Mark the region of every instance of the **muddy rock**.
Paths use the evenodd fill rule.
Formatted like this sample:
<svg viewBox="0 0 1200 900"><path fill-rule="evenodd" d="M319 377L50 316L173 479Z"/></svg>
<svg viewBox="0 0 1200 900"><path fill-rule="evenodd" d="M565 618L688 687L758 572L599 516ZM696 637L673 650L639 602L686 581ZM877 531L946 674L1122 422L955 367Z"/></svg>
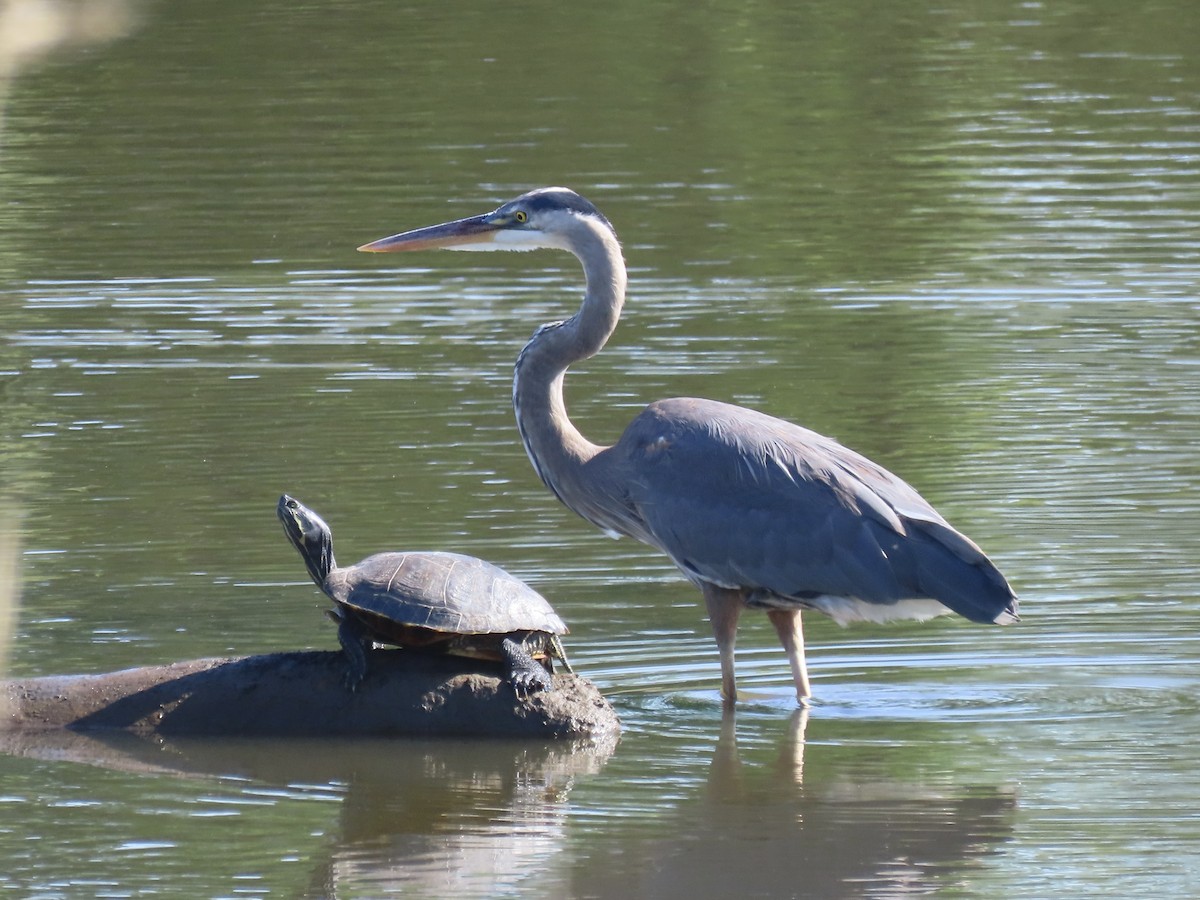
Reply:
<svg viewBox="0 0 1200 900"><path fill-rule="evenodd" d="M449 656L432 656L398 650L373 651L370 674L353 693L344 686L345 662L341 653L321 651L282 653L235 658L203 659L99 674L50 676L2 682L7 704L4 727L9 731L117 729L166 735L263 736L488 736L512 738L613 740L620 730L614 709L591 682L575 674L555 674L552 690L518 698L496 664Z"/></svg>

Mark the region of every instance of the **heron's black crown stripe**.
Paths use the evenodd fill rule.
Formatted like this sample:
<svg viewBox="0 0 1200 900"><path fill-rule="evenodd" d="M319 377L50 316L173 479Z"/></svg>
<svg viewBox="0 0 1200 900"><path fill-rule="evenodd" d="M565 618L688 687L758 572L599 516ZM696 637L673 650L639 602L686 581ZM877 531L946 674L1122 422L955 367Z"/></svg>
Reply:
<svg viewBox="0 0 1200 900"><path fill-rule="evenodd" d="M551 189L532 192L521 199L530 211L539 211L565 209L597 217L612 229L612 225L607 219L591 202L574 192L566 189Z"/></svg>

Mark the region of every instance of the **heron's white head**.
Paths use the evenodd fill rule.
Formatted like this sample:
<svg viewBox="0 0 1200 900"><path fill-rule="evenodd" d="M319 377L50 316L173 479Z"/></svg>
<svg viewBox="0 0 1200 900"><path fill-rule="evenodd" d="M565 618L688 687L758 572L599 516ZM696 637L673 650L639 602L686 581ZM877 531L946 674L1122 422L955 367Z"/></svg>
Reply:
<svg viewBox="0 0 1200 900"><path fill-rule="evenodd" d="M366 252L396 252L432 249L447 249L469 251L521 251L547 248L567 250L578 255L589 234L616 241L615 232L606 217L590 202L570 189L559 187L547 187L533 190L506 203L489 213L405 232L368 243L357 249Z"/></svg>

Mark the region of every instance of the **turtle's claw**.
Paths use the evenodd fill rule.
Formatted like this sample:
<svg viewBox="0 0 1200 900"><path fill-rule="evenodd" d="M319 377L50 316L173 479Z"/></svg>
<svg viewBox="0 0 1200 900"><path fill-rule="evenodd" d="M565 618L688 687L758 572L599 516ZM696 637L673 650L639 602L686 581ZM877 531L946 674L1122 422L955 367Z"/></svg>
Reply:
<svg viewBox="0 0 1200 900"><path fill-rule="evenodd" d="M552 685L550 674L537 664L534 668L522 669L512 672L510 679L516 696L521 699L527 699L530 694L550 690Z"/></svg>

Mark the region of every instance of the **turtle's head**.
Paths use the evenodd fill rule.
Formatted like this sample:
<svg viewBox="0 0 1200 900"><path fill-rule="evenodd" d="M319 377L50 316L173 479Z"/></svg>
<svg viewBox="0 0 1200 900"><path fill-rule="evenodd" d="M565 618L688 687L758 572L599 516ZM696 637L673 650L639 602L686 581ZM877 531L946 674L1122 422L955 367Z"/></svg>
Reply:
<svg viewBox="0 0 1200 900"><path fill-rule="evenodd" d="M336 565L333 554L331 530L321 517L290 496L283 494L277 506L277 514L283 526L285 534L300 553L314 582L323 589L325 580Z"/></svg>

